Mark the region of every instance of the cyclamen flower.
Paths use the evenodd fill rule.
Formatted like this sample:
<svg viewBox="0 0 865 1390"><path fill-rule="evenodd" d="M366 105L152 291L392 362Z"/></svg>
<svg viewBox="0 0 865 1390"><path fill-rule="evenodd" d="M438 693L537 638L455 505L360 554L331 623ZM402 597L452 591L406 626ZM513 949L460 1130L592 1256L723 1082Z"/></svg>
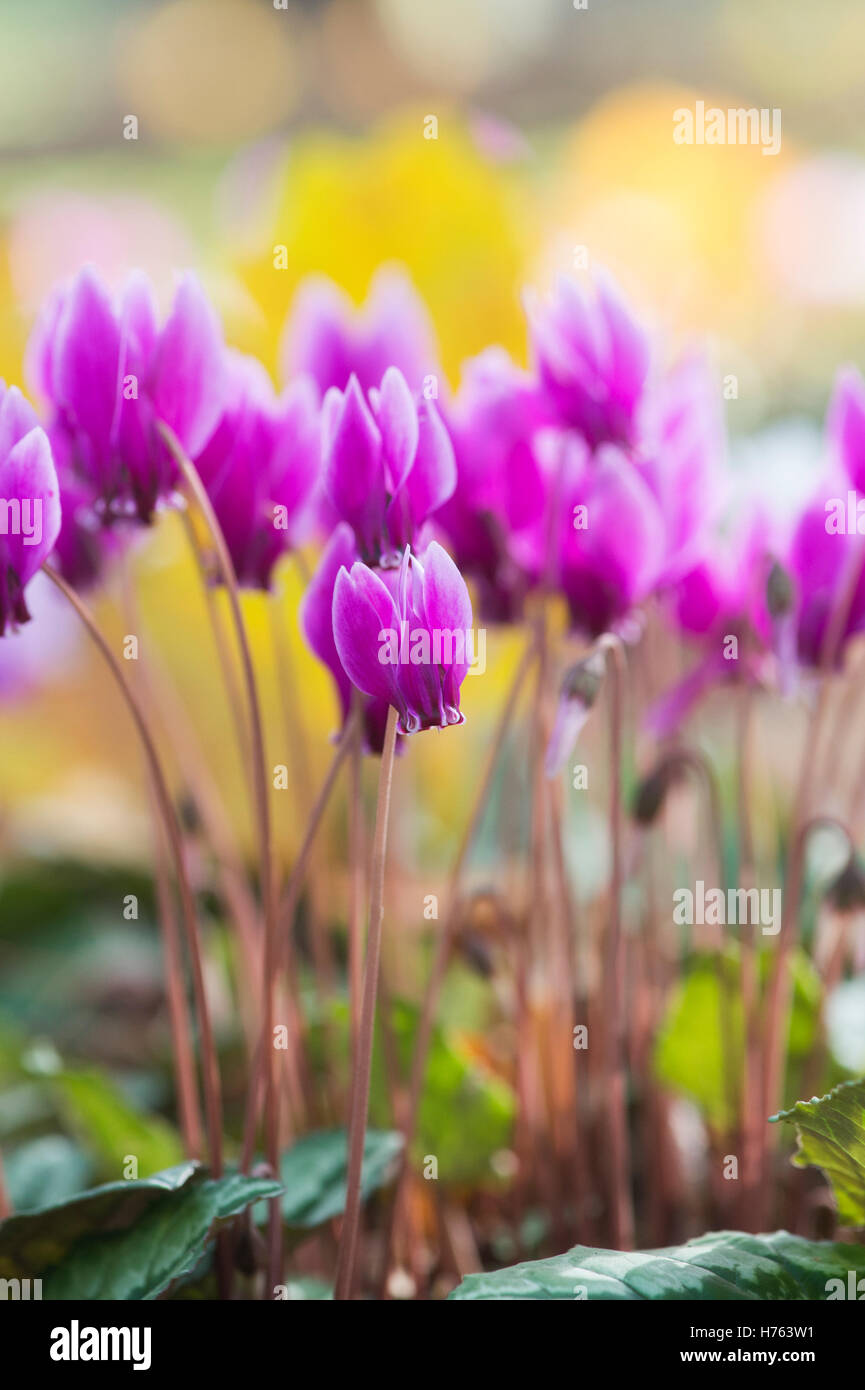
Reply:
<svg viewBox="0 0 865 1390"><path fill-rule="evenodd" d="M527 296L526 305L532 346L540 380L563 425L580 433L592 449L606 442L631 448L636 442L637 414L649 368L649 344L644 330L635 322L610 276L597 274L595 299L589 300L572 280L561 278L552 301L543 304L535 295Z"/></svg>
<svg viewBox="0 0 865 1390"><path fill-rule="evenodd" d="M456 484L456 467L451 441L433 402L413 397L401 372L389 367L382 379L380 390L372 390L365 399L356 377L352 377L345 392L329 390L323 404L323 484L338 518L352 525L361 559L368 564L396 565L406 545L417 545L422 524L452 495Z"/></svg>
<svg viewBox="0 0 865 1390"><path fill-rule="evenodd" d="M287 321L280 350L280 363L284 381L299 375L310 375L324 394L331 386L343 391L353 375L365 392L379 385L388 367L397 366L413 390L421 390L425 376L435 372L436 355L434 337L427 310L407 276L398 267L383 267L374 275L365 304L357 310L342 289L324 277L310 277L301 285Z"/></svg>
<svg viewBox="0 0 865 1390"><path fill-rule="evenodd" d="M25 598L25 589L53 549L60 529L61 515L59 486L48 437L38 423L35 412L16 387L9 388L0 380L0 636L30 618Z"/></svg>
<svg viewBox="0 0 865 1390"><path fill-rule="evenodd" d="M340 703L343 729L350 714L352 699L352 684L339 657L334 636L333 613L333 597L337 577L342 569L350 570L358 558L353 532L346 523L340 523L334 530L301 602L299 617L301 629L311 650L329 670L333 678ZM382 750L389 702L381 698L367 697L363 701L363 719L364 745L367 751L380 754ZM397 739L398 750L403 740Z"/></svg>
<svg viewBox="0 0 865 1390"><path fill-rule="evenodd" d="M514 365L503 350L492 347L467 364L458 395L446 418L456 454L458 481L453 494L436 514L436 522L447 535L460 570L476 581L482 612L493 621L510 621L519 618L526 593L537 582L543 558L543 528L548 490L536 442L537 433L550 417L534 379Z"/></svg>
<svg viewBox="0 0 865 1390"><path fill-rule="evenodd" d="M635 467L620 451L608 446L592 457L578 439L560 435L555 447L565 451L561 467L559 519L551 574L567 600L574 628L590 638L615 629L635 605L647 597L657 585L663 561L664 520L657 501Z"/></svg>
<svg viewBox="0 0 865 1390"><path fill-rule="evenodd" d="M298 379L278 399L266 371L255 359L236 353L226 354L226 405L217 427L195 462L219 520L240 585L267 589L273 566L282 551L304 539L308 520L308 504L319 472L320 450L319 402L317 389L309 379Z"/></svg>
<svg viewBox="0 0 865 1390"><path fill-rule="evenodd" d="M345 671L357 689L398 709L398 731L407 734L464 722L460 707L460 688L470 667L472 611L467 588L454 562L435 541L427 548L423 563L406 548L399 571L377 572L358 562L337 574L333 603L333 628L335 645Z"/></svg>
<svg viewBox="0 0 865 1390"><path fill-rule="evenodd" d="M644 397L638 420L639 454L634 463L653 494L662 514L665 537L664 553L659 583L669 584L688 571L706 550L715 530L726 492L724 471L726 448L721 391L706 360L698 354L683 357Z"/></svg>
<svg viewBox="0 0 865 1390"><path fill-rule="evenodd" d="M66 434L72 468L96 493L106 517L133 513L147 523L157 503L175 483L176 469L155 428L160 421L169 425L191 458L202 450L222 413L224 347L218 322L196 279L188 274L180 281L170 314L160 329L149 284L141 273L131 276L115 303L93 268L86 268L49 300L29 344L28 368L35 387L52 407L51 429Z"/></svg>

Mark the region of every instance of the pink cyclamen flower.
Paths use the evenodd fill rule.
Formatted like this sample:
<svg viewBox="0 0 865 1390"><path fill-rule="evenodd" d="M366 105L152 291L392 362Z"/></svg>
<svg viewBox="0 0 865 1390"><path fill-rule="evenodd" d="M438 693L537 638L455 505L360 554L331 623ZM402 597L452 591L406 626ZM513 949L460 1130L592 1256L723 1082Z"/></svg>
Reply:
<svg viewBox="0 0 865 1390"><path fill-rule="evenodd" d="M361 559L369 565L396 565L405 546L417 544L421 525L452 495L456 484L456 468L452 443L433 402L413 397L404 377L395 367L387 369L379 387L365 397L356 378L352 377L345 392L330 389L323 404L322 445L324 487L337 518L352 525Z"/></svg>
<svg viewBox="0 0 865 1390"><path fill-rule="evenodd" d="M398 709L398 731L407 734L464 722L460 707L460 689L472 660L472 609L466 585L451 557L434 541L428 548L422 562L406 547L399 571L378 572L359 562L337 574L333 602L333 631L337 652L348 677L359 690Z"/></svg>
<svg viewBox="0 0 865 1390"><path fill-rule="evenodd" d="M66 433L72 467L94 490L106 518L132 513L145 522L175 482L176 469L156 430L159 421L169 425L190 457L200 452L216 425L222 411L224 351L219 324L195 277L188 273L180 280L169 316L160 328L150 287L143 274L132 275L115 302L93 268L87 267L49 299L28 348L28 369L34 386L52 408L51 428Z"/></svg>
<svg viewBox="0 0 865 1390"><path fill-rule="evenodd" d="M617 628L635 605L647 598L657 584L663 563L664 521L655 496L632 463L618 450L608 445L592 457L578 439L560 435L555 449L564 449L560 481L555 484L561 497L552 563L552 575L567 600L574 628L586 636L595 637Z"/></svg>
<svg viewBox="0 0 865 1390"><path fill-rule="evenodd" d="M9 388L0 380L0 636L30 618L25 599L25 589L53 549L60 529L61 511L59 486L48 437L39 424L34 410L16 387Z"/></svg>
<svg viewBox="0 0 865 1390"><path fill-rule="evenodd" d="M725 478L726 439L720 387L703 355L693 354L683 357L645 394L639 418L639 453L634 463L657 501L662 516L665 536L663 563L659 583L668 584L687 572L704 554L716 528L726 491Z"/></svg>
<svg viewBox="0 0 865 1390"><path fill-rule="evenodd" d="M637 413L649 369L649 339L631 314L612 279L599 273L595 279L595 298L589 299L571 279L560 278L553 299L546 303L529 294L525 300L531 341L539 378L564 426L578 431L593 449L604 442L629 447L636 443Z"/></svg>
<svg viewBox="0 0 865 1390"><path fill-rule="evenodd" d="M195 461L226 540L240 585L268 589L273 566L282 552L306 538L308 504L319 472L320 450L319 398L317 389L311 380L300 378L277 397L266 371L255 359L231 352L226 355L226 404L217 427Z"/></svg>
<svg viewBox="0 0 865 1390"><path fill-rule="evenodd" d="M284 381L299 375L311 375L323 395L331 386L343 391L353 375L365 392L379 385L387 368L395 365L402 373L413 390L420 390L426 376L436 371L435 341L427 310L405 273L396 267L382 267L372 279L366 303L357 310L343 290L325 277L311 276L302 283L289 314L280 349L280 366Z"/></svg>
<svg viewBox="0 0 865 1390"><path fill-rule="evenodd" d="M542 533L547 506L548 489L535 440L549 415L534 379L514 365L503 349L490 348L466 364L458 396L446 416L456 455L458 482L453 494L436 513L436 524L445 532L461 572L474 579L482 613L495 622L519 619L525 594L536 584L543 557Z"/></svg>

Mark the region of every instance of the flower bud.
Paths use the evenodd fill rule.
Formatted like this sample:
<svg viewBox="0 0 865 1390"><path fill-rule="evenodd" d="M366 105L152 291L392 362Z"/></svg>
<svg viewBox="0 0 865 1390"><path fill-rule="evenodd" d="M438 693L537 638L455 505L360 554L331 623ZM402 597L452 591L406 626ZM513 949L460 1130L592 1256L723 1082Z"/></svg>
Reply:
<svg viewBox="0 0 865 1390"><path fill-rule="evenodd" d="M556 719L546 754L545 769L548 777L554 777L561 771L596 700L604 677L606 660L604 651L596 646L583 658L568 669L562 681Z"/></svg>

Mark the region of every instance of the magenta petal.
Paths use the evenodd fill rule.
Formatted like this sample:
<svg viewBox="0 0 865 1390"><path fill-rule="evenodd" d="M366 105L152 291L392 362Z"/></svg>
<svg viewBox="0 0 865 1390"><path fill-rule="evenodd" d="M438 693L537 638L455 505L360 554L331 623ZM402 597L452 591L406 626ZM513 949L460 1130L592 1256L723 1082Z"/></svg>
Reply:
<svg viewBox="0 0 865 1390"><path fill-rule="evenodd" d="M628 407L633 407L642 389L648 372L650 355L648 340L642 329L631 316L612 277L601 271L596 277L596 281L599 303L602 307L610 336L611 364L617 393Z"/></svg>
<svg viewBox="0 0 865 1390"><path fill-rule="evenodd" d="M380 657L388 653L382 639L384 634L394 634L399 641L400 625L396 607L386 587L375 573L363 564L355 563L350 574L344 568L338 573L334 590L333 609L334 640L342 664L354 685L364 693L387 701L401 710L403 705L397 684L396 667Z"/></svg>
<svg viewBox="0 0 865 1390"><path fill-rule="evenodd" d="M218 320L196 278L187 273L178 286L171 312L161 332L155 353L149 385L155 416L173 429L184 448L193 457L200 452L215 429L221 414L225 373L223 340Z"/></svg>
<svg viewBox="0 0 865 1390"><path fill-rule="evenodd" d="M395 368L389 368L384 374L376 407L377 420L382 436L384 457L391 492L396 491L412 464L418 445L419 428L417 410L412 395L402 374Z"/></svg>
<svg viewBox="0 0 865 1390"><path fill-rule="evenodd" d="M426 622L430 631L449 632L455 636L462 633L464 660L454 661L451 668L458 688L467 674L472 654L470 647L473 617L471 602L466 584L454 561L438 542L432 542L425 553L423 572L423 598ZM454 643L454 651L460 652L459 644Z"/></svg>
<svg viewBox="0 0 865 1390"><path fill-rule="evenodd" d="M8 563L14 570L23 588L38 570L53 549L60 530L61 516L59 486L48 437L38 426L17 442L0 465L0 494L5 499L16 499L21 505L21 533L0 538Z"/></svg>
<svg viewBox="0 0 865 1390"><path fill-rule="evenodd" d="M336 579L341 570L349 570L356 560L356 548L352 529L345 523L340 523L334 530L301 602L299 616L301 629L311 650L330 670L337 686L344 720L349 712L351 685L338 654L334 638L333 623L333 598Z"/></svg>
<svg viewBox="0 0 865 1390"><path fill-rule="evenodd" d="M68 415L75 427L89 439L92 461L99 471L101 484L111 488L114 480L105 475L110 461L110 442L118 401L121 346L121 332L107 292L93 271L85 267L73 284L58 324L54 356L53 385L57 403Z"/></svg>
<svg viewBox="0 0 865 1390"><path fill-rule="evenodd" d="M0 459L5 458L16 443L38 426L39 422L34 409L17 387L6 388L4 383L0 382ZM16 494L4 493L7 497Z"/></svg>
<svg viewBox="0 0 865 1390"><path fill-rule="evenodd" d="M324 459L324 479L326 488L338 514L354 528L362 552L372 558L378 558L377 551L383 525L385 502L385 483L381 458L381 435L360 390L356 379L352 378L342 400L339 414L334 418L334 406L327 401L325 427L331 435Z"/></svg>

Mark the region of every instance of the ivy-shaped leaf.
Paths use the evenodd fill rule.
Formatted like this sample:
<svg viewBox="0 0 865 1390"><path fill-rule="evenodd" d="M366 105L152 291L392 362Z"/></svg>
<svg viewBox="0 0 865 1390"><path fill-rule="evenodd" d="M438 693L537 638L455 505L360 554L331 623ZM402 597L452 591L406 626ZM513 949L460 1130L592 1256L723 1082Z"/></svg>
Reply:
<svg viewBox="0 0 865 1390"><path fill-rule="evenodd" d="M710 1233L677 1247L639 1252L625 1252L577 1246L562 1256L520 1264L496 1272L468 1275L449 1297L454 1300L662 1300L733 1301L776 1300L817 1301L829 1298L829 1280L840 1279L847 1285L848 1273L865 1274L865 1248L846 1244L809 1241L782 1231L762 1236L733 1232Z"/></svg>
<svg viewBox="0 0 865 1390"><path fill-rule="evenodd" d="M795 1124L799 1143L793 1162L800 1167L815 1165L824 1170L832 1186L842 1224L851 1227L865 1227L865 1079L843 1083L822 1097L798 1102L790 1109L771 1117L773 1122L783 1121Z"/></svg>

